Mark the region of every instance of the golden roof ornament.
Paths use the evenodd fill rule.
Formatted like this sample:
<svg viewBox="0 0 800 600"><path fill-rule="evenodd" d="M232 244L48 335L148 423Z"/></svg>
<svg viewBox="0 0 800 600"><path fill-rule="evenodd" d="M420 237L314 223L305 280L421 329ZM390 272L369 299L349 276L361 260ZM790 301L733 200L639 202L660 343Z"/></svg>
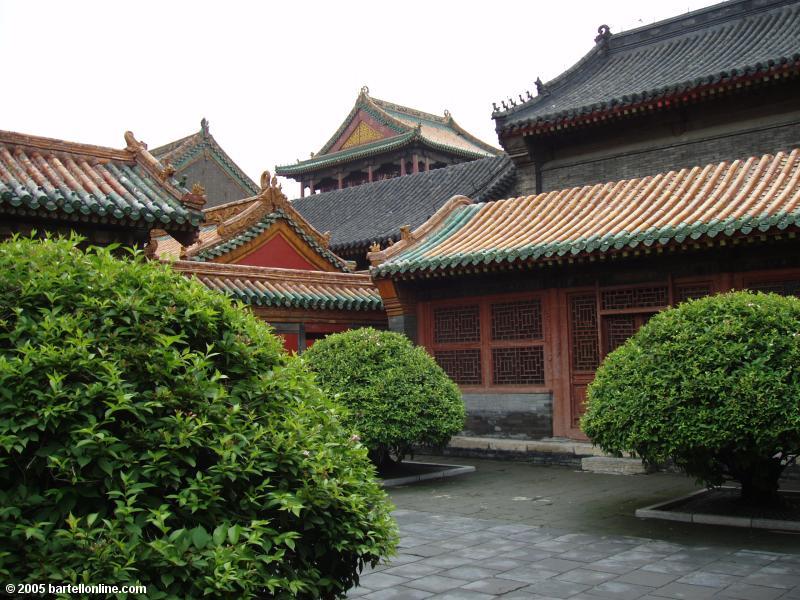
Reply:
<svg viewBox="0 0 800 600"><path fill-rule="evenodd" d="M166 163L163 168L161 172L161 176L163 180L170 179L176 172L175 167L170 163Z"/></svg>
<svg viewBox="0 0 800 600"><path fill-rule="evenodd" d="M378 242L374 242L370 245L369 250L371 252L377 252L381 251L381 246Z"/></svg>

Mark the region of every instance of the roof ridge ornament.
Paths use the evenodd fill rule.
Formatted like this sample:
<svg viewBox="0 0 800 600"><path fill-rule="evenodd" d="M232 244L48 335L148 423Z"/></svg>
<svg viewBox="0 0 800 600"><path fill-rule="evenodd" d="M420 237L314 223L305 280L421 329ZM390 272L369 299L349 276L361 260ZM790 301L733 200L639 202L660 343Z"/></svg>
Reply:
<svg viewBox="0 0 800 600"><path fill-rule="evenodd" d="M369 94L369 88L367 85L363 85L360 90L361 94L368 96Z"/></svg>
<svg viewBox="0 0 800 600"><path fill-rule="evenodd" d="M203 206L206 204L207 200L205 188L200 183L194 183L190 192L184 193L181 199L182 204L197 210L202 210Z"/></svg>
<svg viewBox="0 0 800 600"><path fill-rule="evenodd" d="M610 28L607 24L602 24L597 28L598 35L594 39L595 43L603 53L607 52L608 48L609 40L612 36Z"/></svg>
<svg viewBox="0 0 800 600"><path fill-rule="evenodd" d="M131 131L126 131L124 137L126 144L125 150L133 154L143 167L158 178L163 183L169 183L169 179L175 175L176 171L175 167L169 162L163 164L150 153L147 149L147 144L142 141L137 140ZM188 203L184 202L185 194L181 201L192 208L200 200L189 198ZM203 204L205 204L205 196L203 196Z"/></svg>
<svg viewBox="0 0 800 600"><path fill-rule="evenodd" d="M549 91L547 87L538 76L535 82L537 92L537 96L540 96L549 94Z"/></svg>
<svg viewBox="0 0 800 600"><path fill-rule="evenodd" d="M209 122L204 116L201 120L201 129L202 135L207 138L210 134L209 126Z"/></svg>

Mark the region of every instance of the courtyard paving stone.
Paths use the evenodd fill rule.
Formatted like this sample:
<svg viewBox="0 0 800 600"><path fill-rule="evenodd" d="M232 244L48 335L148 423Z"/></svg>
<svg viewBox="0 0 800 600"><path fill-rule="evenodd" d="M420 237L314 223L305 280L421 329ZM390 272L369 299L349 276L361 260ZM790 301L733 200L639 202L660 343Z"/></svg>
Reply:
<svg viewBox="0 0 800 600"><path fill-rule="evenodd" d="M461 477L392 488L390 492L401 533L400 553L388 563L362 573L361 586L350 591L349 598L378 599L480 600L499 597L509 600L546 600L569 598L573 600L703 600L707 598L737 600L800 600L800 535L637 519L633 515L635 508L688 493L697 487L688 479L674 474L619 476L579 472L564 468L484 460L463 460L447 457L447 463L476 465L477 472ZM547 505L535 499L548 499Z"/></svg>

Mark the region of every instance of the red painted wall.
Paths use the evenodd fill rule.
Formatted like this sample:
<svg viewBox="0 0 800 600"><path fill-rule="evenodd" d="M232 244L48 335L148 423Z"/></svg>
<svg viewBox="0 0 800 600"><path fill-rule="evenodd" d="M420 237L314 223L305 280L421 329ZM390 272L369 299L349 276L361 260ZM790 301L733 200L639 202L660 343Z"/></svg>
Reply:
<svg viewBox="0 0 800 600"><path fill-rule="evenodd" d="M290 333L283 333L278 335L283 338L283 345L286 350L290 352L298 353L299 343L299 338L298 334Z"/></svg>
<svg viewBox="0 0 800 600"><path fill-rule="evenodd" d="M245 257L236 262L237 264L253 266L274 267L308 270L319 270L301 255L282 235L278 234L273 237L253 252Z"/></svg>

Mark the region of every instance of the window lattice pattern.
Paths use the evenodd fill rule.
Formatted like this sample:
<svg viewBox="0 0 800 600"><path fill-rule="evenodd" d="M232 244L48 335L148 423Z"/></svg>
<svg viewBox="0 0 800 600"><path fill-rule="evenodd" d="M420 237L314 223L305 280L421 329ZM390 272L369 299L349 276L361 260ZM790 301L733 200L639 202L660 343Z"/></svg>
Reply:
<svg viewBox="0 0 800 600"><path fill-rule="evenodd" d="M608 316L603 319L605 327L605 339L606 353L609 353L619 347L637 331L636 318L632 315L615 315L613 316Z"/></svg>
<svg viewBox="0 0 800 600"><path fill-rule="evenodd" d="M526 301L496 304L492 304L491 308L492 320L492 340L543 339L541 303L538 299Z"/></svg>
<svg viewBox="0 0 800 600"><path fill-rule="evenodd" d="M667 306L668 302L668 290L667 286L652 286L654 287L630 288L603 291L601 297L602 309L606 310L613 309L622 309L646 307L656 307Z"/></svg>
<svg viewBox="0 0 800 600"><path fill-rule="evenodd" d="M493 384L498 385L507 385L511 384L522 385L541 385L545 383L544 370L544 350L542 346L514 348L496 348L492 350L493 370Z"/></svg>
<svg viewBox="0 0 800 600"><path fill-rule="evenodd" d="M746 285L745 287L750 290L768 293L775 293L784 296L796 296L800 297L800 280L786 280L784 281L756 282Z"/></svg>
<svg viewBox="0 0 800 600"><path fill-rule="evenodd" d="M481 366L481 353L479 349L468 349L466 350L445 350L437 351L433 354L437 362L447 374L455 383L463 385L478 385L482 383Z"/></svg>
<svg viewBox="0 0 800 600"><path fill-rule="evenodd" d="M594 293L572 297L570 304L570 315L572 356L573 370L581 372L590 372L595 371L599 363L599 356L597 322L597 308Z"/></svg>
<svg viewBox="0 0 800 600"><path fill-rule="evenodd" d="M438 308L433 311L434 321L434 339L436 343L476 342L480 340L480 326L479 307L475 305L458 307Z"/></svg>
<svg viewBox="0 0 800 600"><path fill-rule="evenodd" d="M675 303L678 304L690 299L698 299L707 296L711 294L711 288L709 284L687 284L685 285L677 285L675 289Z"/></svg>

